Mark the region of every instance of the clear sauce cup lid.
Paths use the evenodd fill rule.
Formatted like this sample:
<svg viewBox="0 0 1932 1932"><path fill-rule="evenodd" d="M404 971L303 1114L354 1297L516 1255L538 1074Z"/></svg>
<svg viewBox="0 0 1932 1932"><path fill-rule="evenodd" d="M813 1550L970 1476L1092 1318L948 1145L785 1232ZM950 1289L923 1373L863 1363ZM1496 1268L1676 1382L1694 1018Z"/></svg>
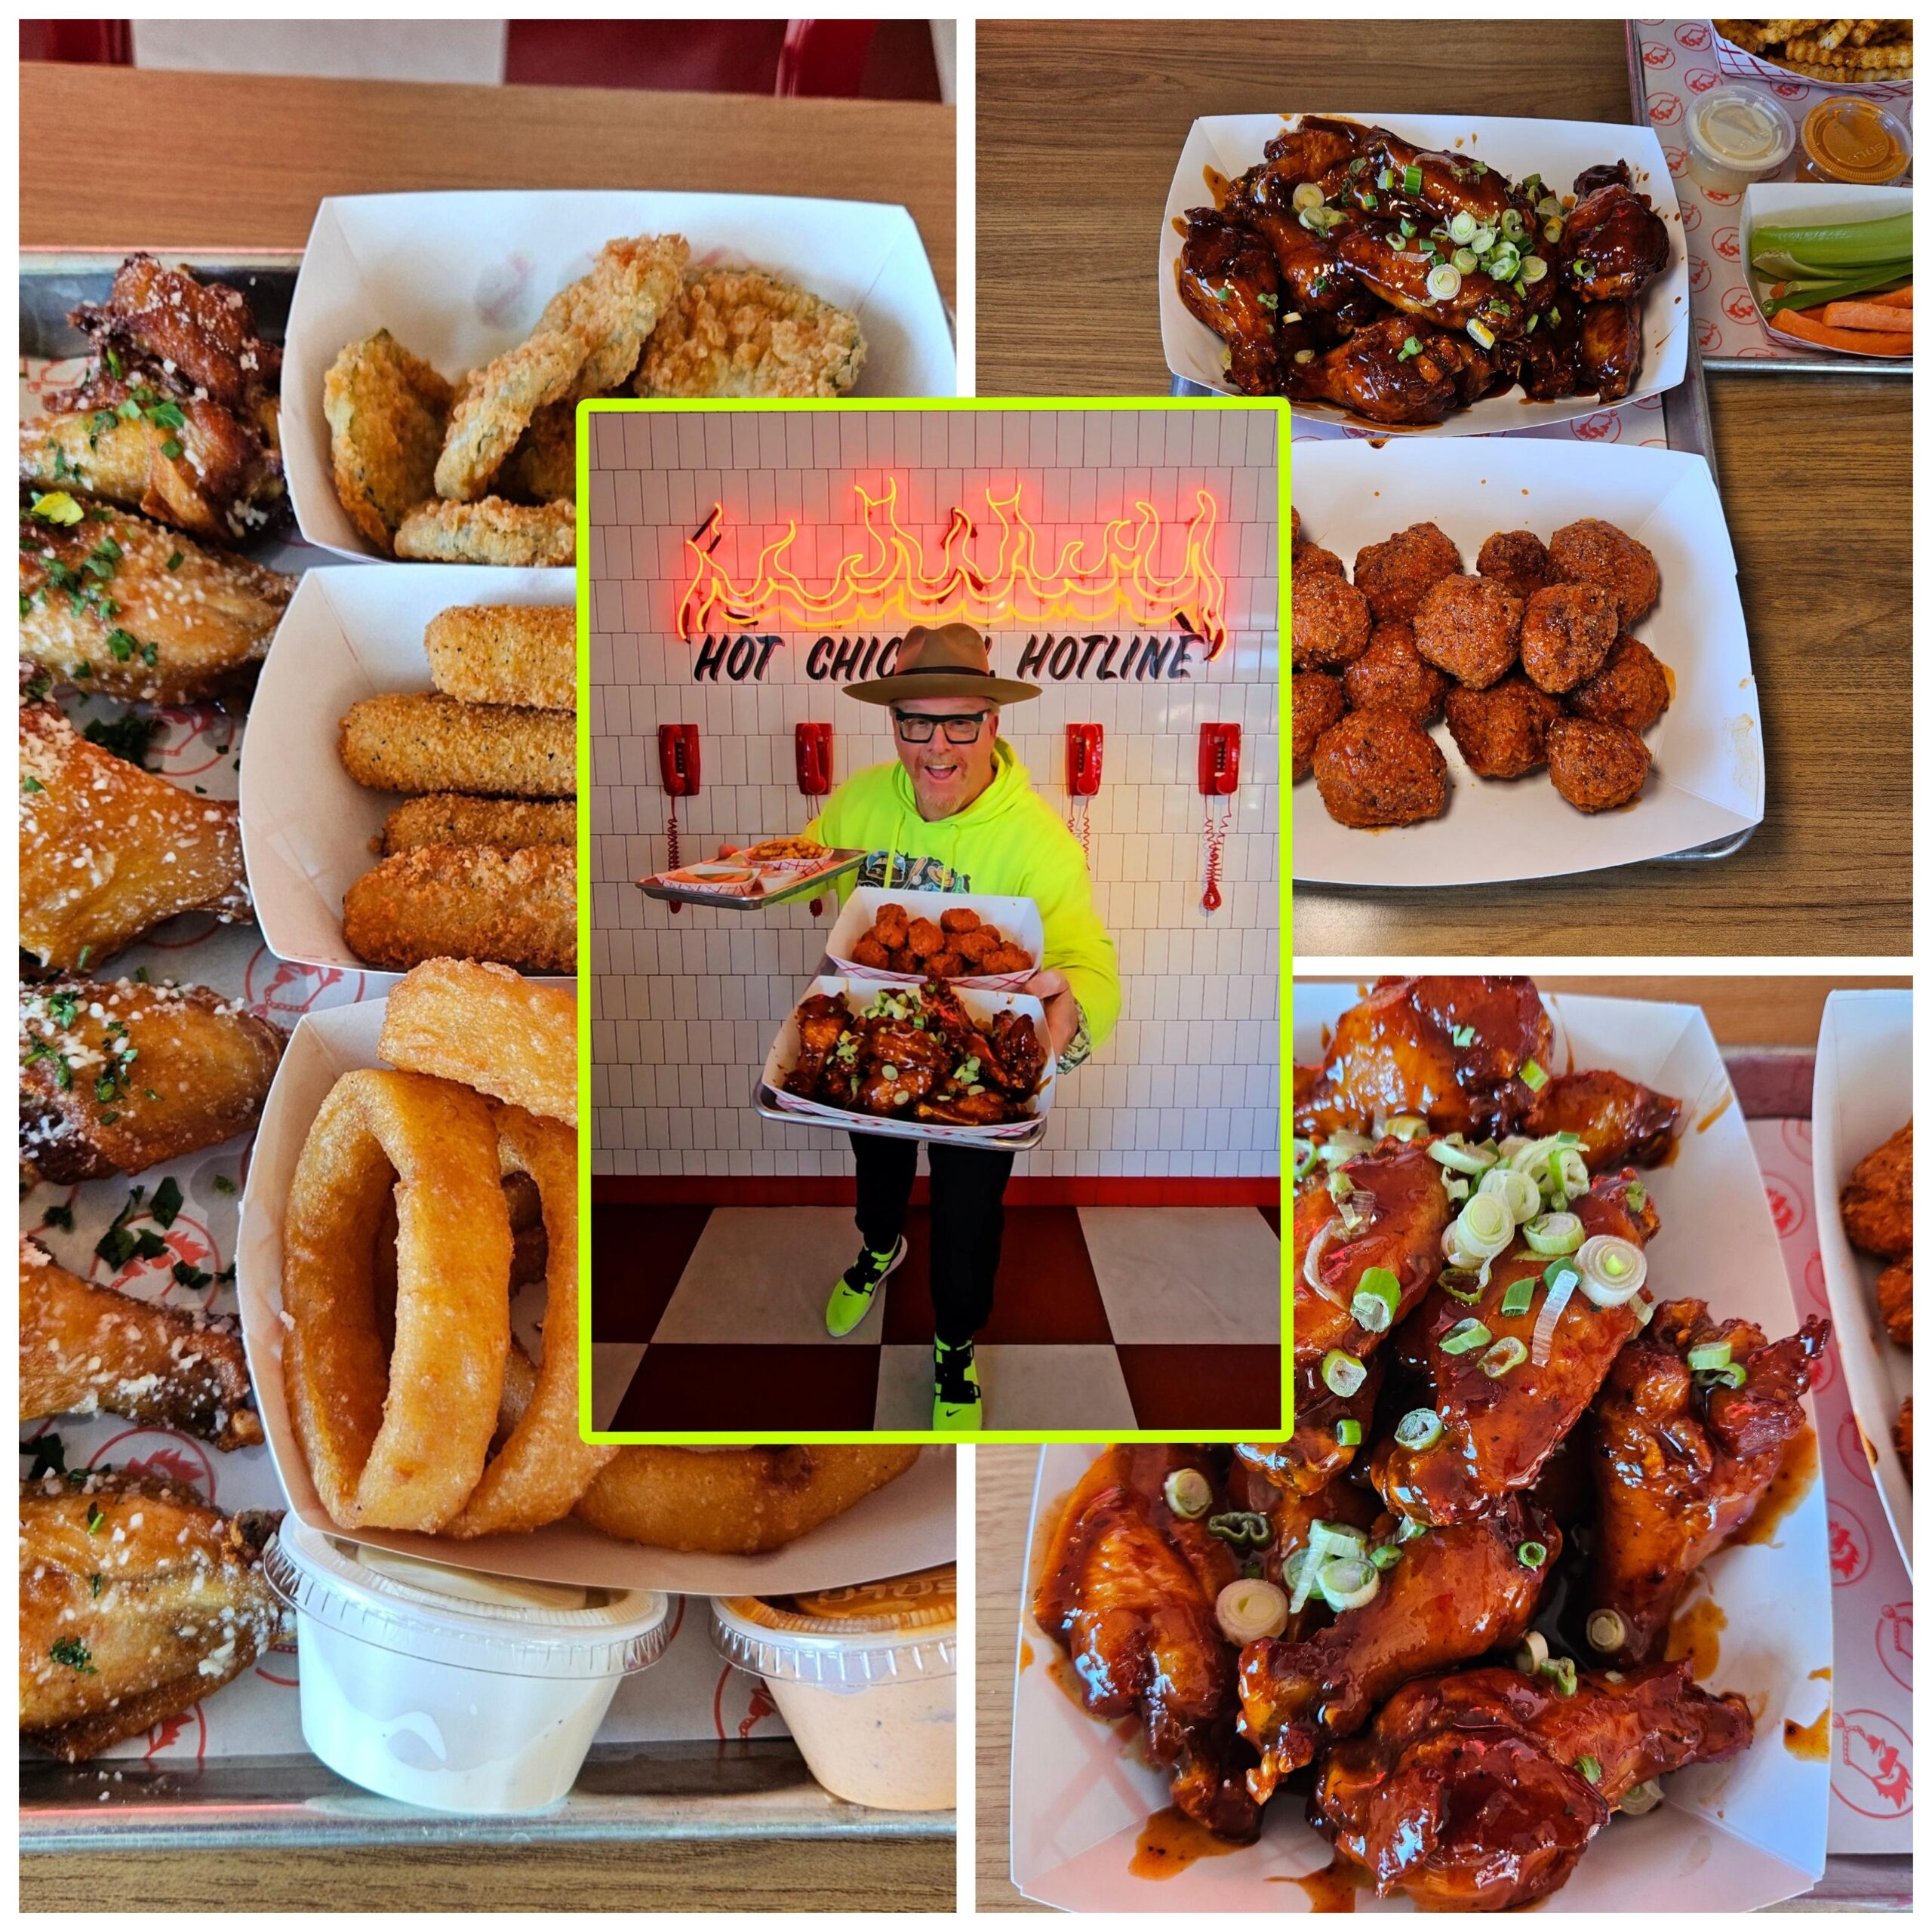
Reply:
<svg viewBox="0 0 1932 1932"><path fill-rule="evenodd" d="M955 1672L957 1663L957 1591L955 1566L948 1564L898 1577L788 1596L740 1597L712 1600L712 1636L721 1654L741 1669L768 1678L851 1686Z"/></svg>

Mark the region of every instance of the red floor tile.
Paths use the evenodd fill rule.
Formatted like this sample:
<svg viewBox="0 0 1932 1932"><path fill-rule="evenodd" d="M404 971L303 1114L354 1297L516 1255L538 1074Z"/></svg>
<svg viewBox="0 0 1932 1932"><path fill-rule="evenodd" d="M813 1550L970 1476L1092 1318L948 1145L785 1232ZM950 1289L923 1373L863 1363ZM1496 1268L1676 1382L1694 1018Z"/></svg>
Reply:
<svg viewBox="0 0 1932 1932"><path fill-rule="evenodd" d="M1178 1432L1236 1429L1278 1432L1281 1422L1281 1362L1278 1350L1263 1346L1122 1344L1116 1351L1140 1428Z"/></svg>
<svg viewBox="0 0 1932 1932"><path fill-rule="evenodd" d="M1278 1204L1259 1205L1258 1211L1274 1232L1278 1240L1281 1238L1281 1211Z"/></svg>
<svg viewBox="0 0 1932 1932"><path fill-rule="evenodd" d="M605 1203L592 1208L591 1256L592 1340L597 1343L649 1343L712 1211L707 1206L646 1206Z"/></svg>
<svg viewBox="0 0 1932 1932"><path fill-rule="evenodd" d="M869 1432L874 1425L879 1355L876 1349L848 1345L840 1347L658 1344L648 1349L611 1425L616 1430L756 1429L761 1440L783 1441L789 1431L831 1429Z"/></svg>
<svg viewBox="0 0 1932 1932"><path fill-rule="evenodd" d="M1001 1262L992 1320L975 1339L983 1344L1106 1343L1112 1339L1098 1285L1085 1247L1077 1210L1069 1207L1008 1207L1005 1211ZM928 1209L915 1206L908 1214L906 1259L891 1279L882 1340L889 1343L931 1343L935 1328L931 1291L931 1224Z"/></svg>

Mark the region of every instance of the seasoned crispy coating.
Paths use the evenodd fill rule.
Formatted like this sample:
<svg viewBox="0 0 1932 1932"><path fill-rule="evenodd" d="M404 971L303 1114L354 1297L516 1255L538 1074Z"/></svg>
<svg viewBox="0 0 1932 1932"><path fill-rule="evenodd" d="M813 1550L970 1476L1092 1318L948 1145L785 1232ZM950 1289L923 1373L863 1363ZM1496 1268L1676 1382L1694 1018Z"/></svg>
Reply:
<svg viewBox="0 0 1932 1932"><path fill-rule="evenodd" d="M1324 806L1338 823L1358 829L1407 825L1438 816L1447 804L1447 765L1441 752L1418 724L1404 712L1371 709L1348 714L1321 737L1314 753L1314 776Z"/></svg>
<svg viewBox="0 0 1932 1932"><path fill-rule="evenodd" d="M1634 800L1641 791L1651 765L1651 755L1640 737L1624 726L1567 715L1552 721L1548 728L1545 746L1551 778L1560 795L1578 810L1591 813L1616 808Z"/></svg>
<svg viewBox="0 0 1932 1932"><path fill-rule="evenodd" d="M257 1124L285 1042L278 1028L205 987L67 978L23 985L19 1019L20 1156L46 1180L65 1184L119 1173L128 1174L228 1140Z"/></svg>
<svg viewBox="0 0 1932 1932"><path fill-rule="evenodd" d="M568 500L529 507L491 496L474 502L431 501L417 504L403 519L395 534L394 551L398 558L418 561L481 564L509 568L566 567L575 561L577 508Z"/></svg>
<svg viewBox="0 0 1932 1932"><path fill-rule="evenodd" d="M20 1724L23 1739L67 1763L81 1761L196 1704L250 1666L280 1634L283 1612L261 1573L260 1557L279 1512L251 1512L228 1518L183 1484L129 1472L93 1471L22 1481L20 1491Z"/></svg>
<svg viewBox="0 0 1932 1932"><path fill-rule="evenodd" d="M325 378L324 412L331 432L331 454L336 492L352 523L383 555L392 554L395 531L411 509L433 495L435 466L448 427L454 391L432 366L408 352L385 329L344 346Z"/></svg>
<svg viewBox="0 0 1932 1932"><path fill-rule="evenodd" d="M568 974L576 968L576 856L574 847L537 846L506 853L487 847L429 846L384 860L349 887L344 901L344 940L359 958L384 971L403 971L432 958L446 957L498 962L530 972Z"/></svg>
<svg viewBox="0 0 1932 1932"><path fill-rule="evenodd" d="M918 958L923 959L943 949L945 943L942 930L937 922L922 917L912 920L908 927L907 948Z"/></svg>
<svg viewBox="0 0 1932 1932"><path fill-rule="evenodd" d="M972 931L980 925L982 922L978 914L971 908L961 907L948 909L942 913L940 921L943 931L949 936L956 936Z"/></svg>
<svg viewBox="0 0 1932 1932"><path fill-rule="evenodd" d="M1595 518L1577 520L1555 531L1549 545L1549 575L1552 583L1589 583L1609 593L1616 601L1621 626L1627 629L1651 608L1660 592L1660 575L1654 556L1647 547L1611 523Z"/></svg>
<svg viewBox="0 0 1932 1932"><path fill-rule="evenodd" d="M880 906L874 918L874 930L881 943L890 950L904 949L909 918L904 906L896 902L886 902Z"/></svg>
<svg viewBox="0 0 1932 1932"><path fill-rule="evenodd" d="M637 394L652 398L833 398L848 393L859 380L867 347L857 316L772 275L755 269L703 268L689 272L645 346L634 385Z"/></svg>
<svg viewBox="0 0 1932 1932"><path fill-rule="evenodd" d="M251 1386L242 1339L234 1321L152 1302L82 1280L24 1238L20 1243L20 1420L52 1416L105 1413L152 1426L185 1431L226 1451L263 1441L261 1422L250 1404Z"/></svg>
<svg viewBox="0 0 1932 1932"><path fill-rule="evenodd" d="M1913 1315L1912 1302L1912 1258L1909 1251L1903 1259L1892 1263L1881 1272L1876 1284L1876 1302L1892 1340L1901 1347L1909 1348L1912 1346Z"/></svg>
<svg viewBox="0 0 1932 1932"><path fill-rule="evenodd" d="M1008 974L1030 970L1034 963L1031 955L1023 948L1009 941L1002 943L980 962L980 971L989 974Z"/></svg>
<svg viewBox="0 0 1932 1932"><path fill-rule="evenodd" d="M577 474L574 402L565 401L547 405L537 411L497 479L503 493L519 501L540 504L561 500L576 501Z"/></svg>
<svg viewBox="0 0 1932 1932"><path fill-rule="evenodd" d="M1912 1244L1912 1124L1910 1121L1859 1161L1841 1195L1841 1210L1847 1236L1857 1247L1891 1260L1909 1254Z"/></svg>
<svg viewBox="0 0 1932 1932"><path fill-rule="evenodd" d="M423 640L435 688L451 697L476 703L519 706L574 712L577 706L576 614L574 606L504 605L448 608L429 620Z"/></svg>
<svg viewBox="0 0 1932 1932"><path fill-rule="evenodd" d="M1416 651L1423 660L1470 688L1483 689L1500 680L1516 663L1523 614L1522 601L1497 579L1460 574L1438 580L1427 592L1417 608L1412 626Z"/></svg>
<svg viewBox="0 0 1932 1932"><path fill-rule="evenodd" d="M1404 710L1426 726L1441 715L1450 681L1445 674L1423 658L1416 647L1412 626L1398 620L1377 624L1371 632L1367 649L1343 672L1343 688L1349 707L1358 709L1385 707Z"/></svg>
<svg viewBox="0 0 1932 1932"><path fill-rule="evenodd" d="M394 1066L456 1081L529 1112L574 1125L579 1119L577 1008L575 995L568 989L531 983L503 967L445 958L431 960L413 969L389 993L378 1045L380 1056Z"/></svg>
<svg viewBox="0 0 1932 1932"><path fill-rule="evenodd" d="M1324 574L1309 578L1294 591L1291 613L1291 664L1295 671L1340 668L1360 656L1367 645L1371 628L1370 607L1361 592L1339 576Z"/></svg>
<svg viewBox="0 0 1932 1932"><path fill-rule="evenodd" d="M204 396L226 408L248 411L278 386L282 352L260 337L251 306L241 291L221 282L202 281L185 267L169 268L150 254L137 253L125 258L114 275L109 300L103 305L82 305L69 318L104 357L110 350L122 363L137 362L162 377L177 393Z"/></svg>
<svg viewBox="0 0 1932 1932"><path fill-rule="evenodd" d="M69 971L100 964L153 926L183 912L206 911L226 924L251 915L236 804L196 797L85 740L52 703L28 702L20 709L20 943L44 965Z"/></svg>
<svg viewBox="0 0 1932 1932"><path fill-rule="evenodd" d="M1494 533L1485 540L1478 553L1476 566L1478 574L1498 580L1525 601L1534 592L1545 587L1550 580L1549 552L1540 538L1527 531Z"/></svg>
<svg viewBox="0 0 1932 1932"><path fill-rule="evenodd" d="M895 972L909 974L917 974L921 971L921 962L909 948L902 946L891 949L888 954L888 968Z"/></svg>
<svg viewBox="0 0 1932 1932"><path fill-rule="evenodd" d="M342 721L339 749L344 766L357 782L376 789L413 793L453 791L554 799L576 795L576 719L571 712L515 706L475 705L439 694L388 694L356 702Z"/></svg>
<svg viewBox="0 0 1932 1932"><path fill-rule="evenodd" d="M1357 553L1354 574L1355 586L1367 600L1376 622L1413 620L1429 589L1441 580L1461 573L1461 557L1453 541L1433 522L1423 522L1396 533L1381 543L1367 546Z"/></svg>
<svg viewBox="0 0 1932 1932"><path fill-rule="evenodd" d="M853 946L853 958L856 962L875 971L889 970L889 954L888 949L869 931L860 936Z"/></svg>
<svg viewBox="0 0 1932 1932"><path fill-rule="evenodd" d="M392 856L427 845L478 845L508 851L539 845L574 845L576 833L576 804L574 798L552 802L479 797L438 792L409 799L389 814L380 844L382 856Z"/></svg>
<svg viewBox="0 0 1932 1932"><path fill-rule="evenodd" d="M1901 1459L1909 1482L1912 1479L1913 1443L1912 1398L1908 1397L1903 1404L1894 1429L1894 1444Z"/></svg>
<svg viewBox="0 0 1932 1932"><path fill-rule="evenodd" d="M971 968L998 950L1003 940L996 928L983 924L954 935L949 949L958 954Z"/></svg>
<svg viewBox="0 0 1932 1932"><path fill-rule="evenodd" d="M1295 672L1291 680L1293 782L1299 783L1312 772L1315 748L1321 735L1344 714L1344 680L1331 673L1316 671Z"/></svg>
<svg viewBox="0 0 1932 1932"><path fill-rule="evenodd" d="M1291 572L1294 580L1324 575L1345 577L1343 561L1337 555L1312 542L1302 543L1294 550Z"/></svg>
<svg viewBox="0 0 1932 1932"><path fill-rule="evenodd" d="M176 704L226 694L253 678L294 592L294 579L227 553L205 550L189 537L125 510L87 503L82 521L63 525L23 509L20 520L21 655L69 686L118 698Z"/></svg>
<svg viewBox="0 0 1932 1932"><path fill-rule="evenodd" d="M1452 689L1447 695L1447 714L1451 734L1466 762L1477 776L1508 780L1522 777L1546 763L1547 732L1552 721L1562 714L1558 702L1520 676L1511 676L1484 690Z"/></svg>
<svg viewBox="0 0 1932 1932"><path fill-rule="evenodd" d="M644 342L677 293L689 249L681 236L616 238L605 244L590 273L553 296L531 335L522 343L467 377L462 386L434 475L438 496L465 503L482 497L539 409L611 389L630 375Z"/></svg>
<svg viewBox="0 0 1932 1932"><path fill-rule="evenodd" d="M1563 581L1534 594L1524 608L1521 627L1521 658L1524 672L1543 690L1558 694L1574 690L1603 669L1618 634L1617 607L1614 598L1595 586Z"/></svg>
<svg viewBox="0 0 1932 1932"><path fill-rule="evenodd" d="M1644 643L1626 634L1620 634L1601 669L1569 694L1570 707L1579 715L1624 725L1640 733L1651 728L1664 713L1670 701L1670 685L1663 666Z"/></svg>
<svg viewBox="0 0 1932 1932"><path fill-rule="evenodd" d="M962 955L949 947L926 958L924 968L930 977L942 979L958 977L969 970Z"/></svg>

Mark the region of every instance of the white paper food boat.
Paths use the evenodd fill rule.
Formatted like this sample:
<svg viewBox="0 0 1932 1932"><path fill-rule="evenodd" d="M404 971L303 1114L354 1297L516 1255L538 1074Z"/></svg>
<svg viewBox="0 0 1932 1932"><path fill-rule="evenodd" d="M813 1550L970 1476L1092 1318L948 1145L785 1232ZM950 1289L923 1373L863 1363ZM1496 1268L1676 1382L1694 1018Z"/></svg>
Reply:
<svg viewBox="0 0 1932 1932"><path fill-rule="evenodd" d="M1035 964L1020 972L959 976L948 982L956 988L1016 991L1032 977L1044 952L1044 930L1037 903L1029 898L986 894L918 892L861 886L848 893L826 942L827 955L841 972L854 980L917 985L924 977L866 966L851 958L851 947L870 928L880 907L890 902L904 906L909 918L923 917L938 924L946 910L969 909L1028 952Z"/></svg>

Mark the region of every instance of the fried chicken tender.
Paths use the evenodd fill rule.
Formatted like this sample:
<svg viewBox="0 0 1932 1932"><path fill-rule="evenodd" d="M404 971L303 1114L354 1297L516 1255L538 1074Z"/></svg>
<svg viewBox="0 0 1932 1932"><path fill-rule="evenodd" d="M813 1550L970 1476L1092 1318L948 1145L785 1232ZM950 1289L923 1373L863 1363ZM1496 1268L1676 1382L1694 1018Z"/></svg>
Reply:
<svg viewBox="0 0 1932 1932"><path fill-rule="evenodd" d="M103 1412L152 1426L184 1430L226 1451L263 1441L260 1418L250 1405L251 1386L242 1339L232 1320L180 1309L90 1283L58 1265L33 1242L20 1242L20 1420Z"/></svg>
<svg viewBox="0 0 1932 1932"><path fill-rule="evenodd" d="M183 1484L133 1472L100 1471L23 1481L20 1491L20 1729L23 1739L66 1762L79 1762L193 1706L249 1667L281 1632L283 1614L260 1570L261 1552L280 1517L278 1512L248 1512L229 1518Z"/></svg>
<svg viewBox="0 0 1932 1932"><path fill-rule="evenodd" d="M229 554L208 551L184 535L127 511L89 502L80 521L64 525L23 509L20 519L20 655L69 686L125 700L180 704L225 694L252 680L294 592L294 579Z"/></svg>
<svg viewBox="0 0 1932 1932"><path fill-rule="evenodd" d="M341 721L339 749L345 768L356 781L374 789L414 794L447 791L553 798L574 796L576 788L576 719L571 712L516 706L475 705L439 694L388 694L356 702Z"/></svg>
<svg viewBox="0 0 1932 1932"><path fill-rule="evenodd" d="M279 1029L204 987L69 979L23 985L19 1004L20 1157L45 1180L63 1185L118 1173L129 1174L229 1139L256 1124L286 1041Z"/></svg>
<svg viewBox="0 0 1932 1932"><path fill-rule="evenodd" d="M629 377L645 340L675 296L690 251L682 236L617 238L605 244L590 273L558 293L546 308L534 333L523 343L468 376L462 386L434 475L436 493L445 499L467 503L483 497L540 408L611 390Z"/></svg>
<svg viewBox="0 0 1932 1932"><path fill-rule="evenodd" d="M575 1125L578 1119L577 1000L569 989L531 983L502 966L436 958L416 967L389 993L378 1045L380 1056L395 1067L454 1080L538 1115Z"/></svg>
<svg viewBox="0 0 1932 1932"><path fill-rule="evenodd" d="M850 392L860 378L867 348L857 315L762 270L713 267L690 272L647 343L633 386L639 396L666 398L835 398Z"/></svg>
<svg viewBox="0 0 1932 1932"><path fill-rule="evenodd" d="M527 971L568 974L576 968L576 853L574 847L533 846L506 853L488 847L426 846L384 860L350 886L344 898L344 940L358 958L383 971L403 971L432 958L449 957L500 963Z"/></svg>
<svg viewBox="0 0 1932 1932"><path fill-rule="evenodd" d="M574 502L565 500L528 507L492 496L473 502L427 502L418 504L405 515L394 535L395 555L408 560L479 564L509 568L566 567L574 562L577 509Z"/></svg>
<svg viewBox="0 0 1932 1932"><path fill-rule="evenodd" d="M1857 1247L1890 1260L1909 1254L1912 1244L1912 1124L1909 1121L1885 1142L1859 1161L1841 1196L1841 1210L1847 1238Z"/></svg>
<svg viewBox="0 0 1932 1932"><path fill-rule="evenodd" d="M559 402L538 409L497 479L504 491L518 500L540 504L566 500L574 503L577 494L574 402Z"/></svg>
<svg viewBox="0 0 1932 1932"><path fill-rule="evenodd" d="M331 454L336 494L352 524L383 555L394 555L394 536L409 511L433 494L435 466L447 432L454 391L435 368L405 349L386 329L344 346L325 378L324 412L331 433Z"/></svg>
<svg viewBox="0 0 1932 1932"><path fill-rule="evenodd" d="M1909 1349L1912 1345L1912 1259L1909 1252L1902 1260L1892 1263L1881 1272L1875 1287L1878 1306L1892 1340L1900 1346Z"/></svg>
<svg viewBox="0 0 1932 1932"><path fill-rule="evenodd" d="M577 706L576 614L574 606L505 605L454 607L438 613L428 623L424 640L432 682L438 691L469 702L574 712Z"/></svg>
<svg viewBox="0 0 1932 1932"><path fill-rule="evenodd" d="M576 836L576 803L574 798L552 802L479 797L438 792L409 799L389 814L380 843L380 853L386 857L430 845L478 845L509 851L537 845L574 846Z"/></svg>
<svg viewBox="0 0 1932 1932"><path fill-rule="evenodd" d="M29 701L20 709L20 943L45 966L74 971L103 961L153 926L183 912L204 911L229 924L251 915L236 804L194 796L85 739L52 703Z"/></svg>

